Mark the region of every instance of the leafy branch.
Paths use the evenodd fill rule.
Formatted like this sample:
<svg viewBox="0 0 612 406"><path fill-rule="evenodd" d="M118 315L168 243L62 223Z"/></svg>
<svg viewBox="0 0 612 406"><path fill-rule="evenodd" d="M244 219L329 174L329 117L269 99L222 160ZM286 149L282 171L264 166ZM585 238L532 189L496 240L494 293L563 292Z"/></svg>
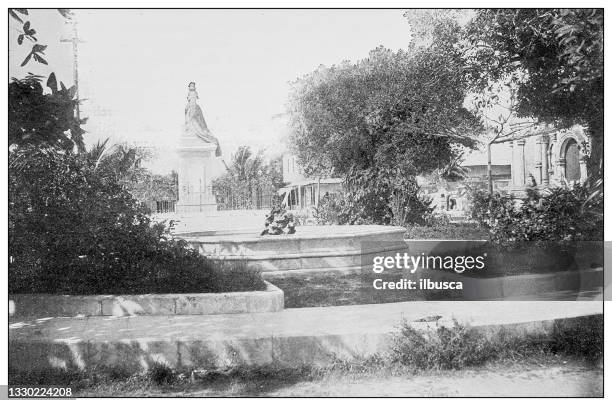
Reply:
<svg viewBox="0 0 612 406"><path fill-rule="evenodd" d="M38 44L38 40L35 36L36 30L31 27L30 21L24 21L23 16L29 16L28 9L9 9L9 15L16 21L22 25L19 31L20 33L17 38L17 44L22 45L25 39L30 40L33 44L32 48L21 64L21 66L24 66L32 59L37 62L47 65L49 64L44 57L45 53L44 52L47 47L46 45ZM58 12L67 20L71 20L73 16L72 10L67 9L58 9Z"/></svg>

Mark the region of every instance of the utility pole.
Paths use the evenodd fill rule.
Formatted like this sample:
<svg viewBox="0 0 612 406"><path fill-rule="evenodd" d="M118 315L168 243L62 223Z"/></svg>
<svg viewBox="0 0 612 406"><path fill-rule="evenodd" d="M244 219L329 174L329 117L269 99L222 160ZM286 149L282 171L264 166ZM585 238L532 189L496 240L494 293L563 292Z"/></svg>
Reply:
<svg viewBox="0 0 612 406"><path fill-rule="evenodd" d="M78 68L78 43L83 42L78 38L77 24L76 20L73 19L65 23L71 25L71 34L70 38L62 38L60 42L72 43L73 55L73 77L74 85L76 89L76 97L79 101L79 91ZM75 112L77 120L80 122L80 103L77 103Z"/></svg>

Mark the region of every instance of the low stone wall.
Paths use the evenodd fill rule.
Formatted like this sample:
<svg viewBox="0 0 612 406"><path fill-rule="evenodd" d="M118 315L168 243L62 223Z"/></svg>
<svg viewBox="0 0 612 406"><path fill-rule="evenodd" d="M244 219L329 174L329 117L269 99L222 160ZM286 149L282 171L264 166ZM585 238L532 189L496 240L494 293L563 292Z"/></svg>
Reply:
<svg viewBox="0 0 612 406"><path fill-rule="evenodd" d="M177 234L178 238L182 239L203 255L210 258L228 261L244 261L263 272L291 271L295 272L336 270L341 271L354 271L361 267L363 254L372 254L380 253L384 250L394 250L406 246L402 239L406 229L401 227L362 225L360 226L300 226L294 235L284 235L260 236L258 232L235 234L228 233L222 234L193 233Z"/></svg>
<svg viewBox="0 0 612 406"><path fill-rule="evenodd" d="M134 295L101 295L83 296L61 295L9 295L9 308L10 316L15 318L28 317L63 317L116 316L143 315L200 315L273 312L284 310L284 292L266 281L267 290L261 291L191 294L156 294Z"/></svg>

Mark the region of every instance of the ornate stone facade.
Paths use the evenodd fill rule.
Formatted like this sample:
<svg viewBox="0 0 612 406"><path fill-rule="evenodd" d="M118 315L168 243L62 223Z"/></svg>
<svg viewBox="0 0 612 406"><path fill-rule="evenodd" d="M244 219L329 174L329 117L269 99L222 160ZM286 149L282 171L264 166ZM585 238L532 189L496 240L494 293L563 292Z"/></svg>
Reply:
<svg viewBox="0 0 612 406"><path fill-rule="evenodd" d="M576 126L570 129L558 131L549 135L536 136L507 142L512 149L512 176L511 189L520 190L525 188L529 175L533 175L538 187L544 187L562 184L564 179L571 183L581 183L588 177L586 164L590 149L590 142L582 127Z"/></svg>

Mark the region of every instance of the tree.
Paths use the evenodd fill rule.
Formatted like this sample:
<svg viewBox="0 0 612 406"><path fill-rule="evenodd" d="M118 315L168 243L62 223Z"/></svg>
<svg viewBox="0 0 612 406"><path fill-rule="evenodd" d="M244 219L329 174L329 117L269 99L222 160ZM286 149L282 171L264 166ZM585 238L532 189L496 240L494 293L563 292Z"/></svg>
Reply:
<svg viewBox="0 0 612 406"><path fill-rule="evenodd" d="M254 181L259 175L263 167L263 156L261 153L254 156L249 146L240 146L235 154L233 154L231 164L229 169L232 174L240 181L248 182L249 183Z"/></svg>
<svg viewBox="0 0 612 406"><path fill-rule="evenodd" d="M79 101L75 98L76 90L75 86L68 88L61 82L58 90L56 76L52 73L45 84L52 92L44 94L41 76L30 75L23 79L13 78L8 87L9 125L8 142L10 146L38 145L57 148L68 151L76 146L81 152L85 149L83 138L84 130L80 127L87 121L83 119L79 120L75 117L74 111Z"/></svg>
<svg viewBox="0 0 612 406"><path fill-rule="evenodd" d="M213 181L213 188L220 201L221 206L227 208L254 208L253 198L256 191L267 192L269 194L275 193L278 189L284 185L282 180L281 157L275 157L266 165L262 151L254 155L249 146L240 146L235 154L233 154L231 162L226 173Z"/></svg>
<svg viewBox="0 0 612 406"><path fill-rule="evenodd" d="M165 200L176 201L178 197L178 180L175 172L165 175L154 174L141 164L153 155L148 148L133 146L123 143L108 147L108 138L91 146L89 150L84 153L85 161L91 169L106 177L112 177L124 187L137 201L148 203Z"/></svg>
<svg viewBox="0 0 612 406"><path fill-rule="evenodd" d="M592 139L592 153L589 164L591 173L598 173L602 158L603 120L603 9L488 9L479 11L466 30L464 52L467 63L467 74L472 87L477 90L485 89L494 82L507 80L518 73L522 80L518 82L517 95L518 99L517 112L521 117L534 117L544 122L563 127L579 124L587 127Z"/></svg>
<svg viewBox="0 0 612 406"><path fill-rule="evenodd" d="M295 82L290 101L290 109L293 130L291 139L301 164L326 164L328 170L344 179L348 199L352 201L354 214L352 221L366 221L389 224L392 217L389 203L403 185L410 190L419 190L410 185L417 183L414 176L434 171L449 164L461 153L462 147L474 147L474 136L480 128L477 118L463 106L467 88L463 73L461 54L456 48L458 28L455 23L434 26L433 36L434 40L430 46L414 46L408 51L393 52L382 47L371 51L369 57L355 63L346 62L330 68L322 67ZM412 195L410 201L418 200Z"/></svg>

